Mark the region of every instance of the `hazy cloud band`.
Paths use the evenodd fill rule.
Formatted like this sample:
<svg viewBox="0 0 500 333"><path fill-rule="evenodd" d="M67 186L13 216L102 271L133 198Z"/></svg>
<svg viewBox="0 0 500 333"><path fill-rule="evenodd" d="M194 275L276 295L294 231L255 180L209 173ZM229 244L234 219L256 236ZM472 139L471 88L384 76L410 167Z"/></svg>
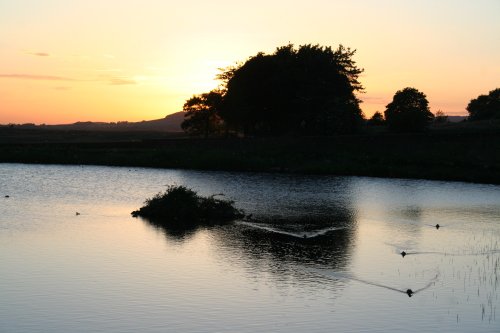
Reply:
<svg viewBox="0 0 500 333"><path fill-rule="evenodd" d="M56 76L44 75L21 74L0 74L0 78L22 79L33 80L38 80L59 81L79 81L74 79L70 78Z"/></svg>

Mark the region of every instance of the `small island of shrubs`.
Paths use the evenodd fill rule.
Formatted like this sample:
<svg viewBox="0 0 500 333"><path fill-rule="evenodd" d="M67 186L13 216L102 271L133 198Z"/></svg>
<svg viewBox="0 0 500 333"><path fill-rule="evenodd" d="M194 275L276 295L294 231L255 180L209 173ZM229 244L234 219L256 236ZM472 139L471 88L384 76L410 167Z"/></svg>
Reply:
<svg viewBox="0 0 500 333"><path fill-rule="evenodd" d="M217 195L206 197L199 196L195 191L184 186L175 186L173 185L168 187L164 193L158 193L152 198L146 200L143 207L131 213L133 217L142 217L154 222L166 225L181 226L187 226L222 223L228 222L243 217L244 212L234 207L233 201L216 198Z"/></svg>

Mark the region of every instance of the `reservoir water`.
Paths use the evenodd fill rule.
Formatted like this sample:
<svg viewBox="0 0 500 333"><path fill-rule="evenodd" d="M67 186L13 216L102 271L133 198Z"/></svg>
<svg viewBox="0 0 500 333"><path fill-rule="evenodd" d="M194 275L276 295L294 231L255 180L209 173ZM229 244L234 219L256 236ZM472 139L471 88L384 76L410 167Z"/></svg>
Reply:
<svg viewBox="0 0 500 333"><path fill-rule="evenodd" d="M499 275L500 271L500 186L436 181L249 173L209 172L113 167L0 164L0 332L390 332L500 332ZM226 225L186 230L164 228L130 216L130 212L141 207L144 201L172 184L189 186L202 195L223 194L252 217Z"/></svg>

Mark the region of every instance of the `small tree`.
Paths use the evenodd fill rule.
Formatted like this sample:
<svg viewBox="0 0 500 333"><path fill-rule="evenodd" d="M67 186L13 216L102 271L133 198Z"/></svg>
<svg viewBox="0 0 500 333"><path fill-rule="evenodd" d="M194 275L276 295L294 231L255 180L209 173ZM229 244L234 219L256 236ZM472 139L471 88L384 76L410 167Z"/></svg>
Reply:
<svg viewBox="0 0 500 333"><path fill-rule="evenodd" d="M400 132L407 132L422 131L431 123L435 116L430 112L426 95L414 88L408 87L396 92L393 98L393 101L386 106L385 117L389 129Z"/></svg>
<svg viewBox="0 0 500 333"><path fill-rule="evenodd" d="M466 109L469 113L469 120L473 121L477 120L496 119L500 119L500 88L490 91L488 95L481 95L476 98L471 100Z"/></svg>
<svg viewBox="0 0 500 333"><path fill-rule="evenodd" d="M195 136L203 136L206 138L210 135L219 133L222 129L223 123L218 113L218 111L222 101L222 92L215 90L208 93L194 96L185 102L183 109L185 113L184 118L185 118L181 125L182 129L189 134Z"/></svg>
<svg viewBox="0 0 500 333"><path fill-rule="evenodd" d="M383 116L381 112L378 111L373 114L373 115L368 121L368 125L371 126L381 126L385 125L385 121Z"/></svg>
<svg viewBox="0 0 500 333"><path fill-rule="evenodd" d="M443 111L439 110L435 113L434 123L439 124L447 123L448 121L448 117Z"/></svg>

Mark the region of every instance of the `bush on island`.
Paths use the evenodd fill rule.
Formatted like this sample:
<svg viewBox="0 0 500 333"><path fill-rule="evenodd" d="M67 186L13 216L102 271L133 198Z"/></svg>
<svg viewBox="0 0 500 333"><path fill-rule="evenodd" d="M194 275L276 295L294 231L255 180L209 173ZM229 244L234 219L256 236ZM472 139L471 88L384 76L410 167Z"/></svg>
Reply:
<svg viewBox="0 0 500 333"><path fill-rule="evenodd" d="M226 200L216 198L217 195L206 197L199 196L195 191L184 186L169 186L165 192L156 194L153 198L146 199L144 207L130 213L135 217L139 216L157 222L187 225L208 223L209 224L214 223L227 222L244 216L243 212L234 207L234 201Z"/></svg>

